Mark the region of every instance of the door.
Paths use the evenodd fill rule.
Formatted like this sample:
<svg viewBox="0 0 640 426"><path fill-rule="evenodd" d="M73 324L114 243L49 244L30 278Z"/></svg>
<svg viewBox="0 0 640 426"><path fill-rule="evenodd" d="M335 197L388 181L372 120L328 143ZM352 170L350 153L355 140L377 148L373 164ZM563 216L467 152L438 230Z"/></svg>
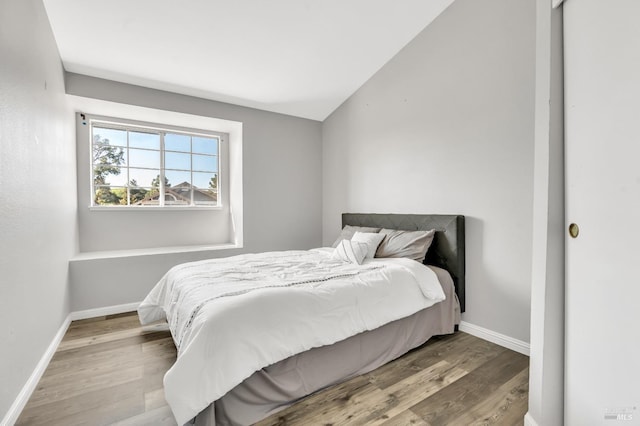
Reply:
<svg viewBox="0 0 640 426"><path fill-rule="evenodd" d="M575 239L567 234L566 251L565 424L570 426L595 425L640 425L640 0L565 0L564 7L566 198L566 219L579 225L579 233Z"/></svg>

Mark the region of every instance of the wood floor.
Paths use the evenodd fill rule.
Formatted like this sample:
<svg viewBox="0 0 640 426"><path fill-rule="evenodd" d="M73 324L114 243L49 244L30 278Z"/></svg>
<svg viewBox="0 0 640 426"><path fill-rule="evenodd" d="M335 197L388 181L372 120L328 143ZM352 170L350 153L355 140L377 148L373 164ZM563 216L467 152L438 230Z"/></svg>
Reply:
<svg viewBox="0 0 640 426"><path fill-rule="evenodd" d="M388 426L421 425L522 425L527 408L528 390L528 357L461 332L452 335L433 339L421 347L374 371L318 393L260 422L259 426L276 425L384 425ZM18 425L176 425L164 398L161 378L175 360L176 352L169 333L164 326L141 327L134 313L129 313L73 322L18 421Z"/></svg>

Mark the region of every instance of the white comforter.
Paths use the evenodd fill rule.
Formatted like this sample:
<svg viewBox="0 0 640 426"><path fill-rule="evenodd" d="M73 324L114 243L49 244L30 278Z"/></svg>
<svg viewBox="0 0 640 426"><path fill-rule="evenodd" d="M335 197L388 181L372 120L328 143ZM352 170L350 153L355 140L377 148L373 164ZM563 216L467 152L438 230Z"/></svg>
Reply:
<svg viewBox="0 0 640 426"><path fill-rule="evenodd" d="M179 424L183 424L259 369L312 348L331 344L364 331L375 329L389 322L403 318L443 300L445 296L434 272L418 262L406 259L373 259L357 265L330 258L332 249L316 249L308 251L293 251L252 254L182 264L171 269L150 292L138 309L140 321L144 324L167 318L178 353L177 360L164 377L165 396Z"/></svg>

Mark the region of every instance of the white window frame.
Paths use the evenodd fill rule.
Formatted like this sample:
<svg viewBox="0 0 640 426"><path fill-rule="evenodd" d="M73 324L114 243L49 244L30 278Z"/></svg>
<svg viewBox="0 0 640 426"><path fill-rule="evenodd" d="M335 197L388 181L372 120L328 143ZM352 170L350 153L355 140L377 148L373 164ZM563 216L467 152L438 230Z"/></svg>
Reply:
<svg viewBox="0 0 640 426"><path fill-rule="evenodd" d="M124 119L108 117L91 117L82 115L84 120L88 121L89 129L89 150L90 206L90 210L125 210L129 211L140 210L220 210L224 207L222 202L223 198L223 166L224 162L222 144L227 142L229 135L223 132L190 128L181 128L154 123L142 123ZM158 134L160 141L160 150L150 150L158 152L160 156L159 183L159 205L104 205L95 203L94 164L93 151L94 153L93 132L94 125L116 130L134 131ZM175 152L171 150L165 150L164 138L166 133L185 135L192 137L200 137L217 139L218 143L216 156L217 162L217 205L195 204L194 199L194 188L190 192L190 205L165 205L165 152ZM190 171L192 183L193 181L193 144L191 144L189 153L192 157ZM130 199L129 175L127 175L127 199ZM129 159L129 137L125 148ZM128 170L131 168L128 163L120 168Z"/></svg>

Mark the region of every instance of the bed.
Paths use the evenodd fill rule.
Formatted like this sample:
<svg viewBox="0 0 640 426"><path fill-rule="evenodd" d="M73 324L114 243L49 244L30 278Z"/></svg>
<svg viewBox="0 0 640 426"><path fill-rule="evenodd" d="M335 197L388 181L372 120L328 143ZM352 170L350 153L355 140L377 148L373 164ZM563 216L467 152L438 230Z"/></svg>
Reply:
<svg viewBox="0 0 640 426"><path fill-rule="evenodd" d="M142 324L167 318L178 352L178 359L165 377L165 395L178 423L202 426L247 425L262 419L321 389L375 369L424 343L433 336L453 333L464 310L465 296L464 217L456 215L355 214L346 213L342 215L342 226L381 228L408 231L436 230L424 261L427 268L410 259L372 259L361 264L336 260L336 249L331 248L237 256L228 260L194 262L173 268L150 293L138 310Z"/></svg>

